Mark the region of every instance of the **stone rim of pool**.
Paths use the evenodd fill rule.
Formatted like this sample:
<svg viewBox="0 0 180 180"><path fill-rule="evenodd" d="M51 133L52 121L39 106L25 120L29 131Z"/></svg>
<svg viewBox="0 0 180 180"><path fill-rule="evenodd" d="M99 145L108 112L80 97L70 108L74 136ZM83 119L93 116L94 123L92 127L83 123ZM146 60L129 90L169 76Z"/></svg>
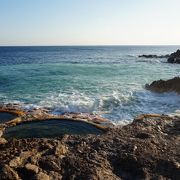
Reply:
<svg viewBox="0 0 180 180"><path fill-rule="evenodd" d="M7 139L18 138L16 139L31 138L52 138L61 137L65 134L76 135L100 134L102 134L106 131L104 129L94 123L91 123L79 120L75 120L63 119L54 118L52 119L37 120L22 122L17 124L17 125L6 128L3 134L3 137Z"/></svg>

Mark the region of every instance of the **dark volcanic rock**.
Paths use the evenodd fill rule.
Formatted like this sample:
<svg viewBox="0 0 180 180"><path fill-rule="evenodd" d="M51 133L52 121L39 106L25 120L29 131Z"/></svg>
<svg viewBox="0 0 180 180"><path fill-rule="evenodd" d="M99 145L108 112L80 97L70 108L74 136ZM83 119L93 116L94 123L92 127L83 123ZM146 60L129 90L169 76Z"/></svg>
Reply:
<svg viewBox="0 0 180 180"><path fill-rule="evenodd" d="M180 52L179 48L176 52L172 53L168 59L168 63L175 63L180 64Z"/></svg>
<svg viewBox="0 0 180 180"><path fill-rule="evenodd" d="M173 91L179 93L180 93L180 77L176 77L174 78L166 81L164 80L160 80L152 82L150 85L148 84L145 85L145 88L152 91L159 92L169 92Z"/></svg>
<svg viewBox="0 0 180 180"><path fill-rule="evenodd" d="M109 179L115 180L120 179L130 180L139 179L180 179L180 145L179 141L180 133L180 117L172 117L157 115L143 115L138 117L130 124L122 127L110 128L105 134L97 135L89 135L83 136L71 135L59 138L49 139L42 138L26 139L13 139L4 144L0 144L0 179L51 179L96 179L100 180Z"/></svg>
<svg viewBox="0 0 180 180"><path fill-rule="evenodd" d="M169 58L171 56L167 54L168 55L141 55L137 56L139 57L142 58L140 57L147 58Z"/></svg>

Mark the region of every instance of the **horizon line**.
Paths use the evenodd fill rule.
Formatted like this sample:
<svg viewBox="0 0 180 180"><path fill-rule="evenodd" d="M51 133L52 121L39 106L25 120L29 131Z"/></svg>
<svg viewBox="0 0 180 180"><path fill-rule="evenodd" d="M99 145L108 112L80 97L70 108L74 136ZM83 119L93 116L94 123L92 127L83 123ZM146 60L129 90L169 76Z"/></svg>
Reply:
<svg viewBox="0 0 180 180"><path fill-rule="evenodd" d="M103 44L105 45L97 44L99 45L93 44L95 45L91 44L90 45L86 44L74 44L70 45L66 44L62 45L64 44L60 45L61 44L57 45L39 45L41 44L37 45L30 45L24 44L26 45L0 45L0 47L61 47L59 46L63 47L63 46L65 47L78 46L76 47L81 46L180 46L180 44L118 44L120 45L116 44Z"/></svg>

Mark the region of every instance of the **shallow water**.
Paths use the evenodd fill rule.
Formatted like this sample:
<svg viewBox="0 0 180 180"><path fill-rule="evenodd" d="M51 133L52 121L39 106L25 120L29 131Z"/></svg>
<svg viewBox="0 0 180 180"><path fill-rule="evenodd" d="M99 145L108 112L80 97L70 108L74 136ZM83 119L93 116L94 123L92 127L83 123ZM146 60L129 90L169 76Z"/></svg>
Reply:
<svg viewBox="0 0 180 180"><path fill-rule="evenodd" d="M11 127L7 128L5 131L3 136L8 139L13 138L52 138L61 136L65 134L74 134L78 135L93 134L101 134L104 132L103 131L88 123L84 122L67 120L59 120L53 119L51 120L35 121L22 123L18 125Z"/></svg>
<svg viewBox="0 0 180 180"><path fill-rule="evenodd" d="M74 47L0 47L0 102L12 102L21 103L23 108L42 107L46 107L51 108L53 113L76 112L80 112L95 113L111 120L116 123L120 123L124 121L130 121L135 116L142 113L164 113L169 114L177 112L180 108L180 96L174 93L167 93L159 94L150 92L144 89L144 85L158 79L166 79L180 75L180 65L176 64L167 64L165 59L152 59L138 58L138 55L145 54L154 54L161 55L168 54L177 50L180 46L90 46L80 47L76 46Z"/></svg>
<svg viewBox="0 0 180 180"><path fill-rule="evenodd" d="M13 114L5 112L0 112L0 123L4 123L9 121L15 119L17 116Z"/></svg>

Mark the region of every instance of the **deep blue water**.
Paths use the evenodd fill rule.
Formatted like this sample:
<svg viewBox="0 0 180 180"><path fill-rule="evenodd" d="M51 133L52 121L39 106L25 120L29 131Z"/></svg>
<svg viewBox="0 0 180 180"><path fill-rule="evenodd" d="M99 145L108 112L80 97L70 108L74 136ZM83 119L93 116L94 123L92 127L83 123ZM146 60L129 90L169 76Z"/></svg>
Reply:
<svg viewBox="0 0 180 180"><path fill-rule="evenodd" d="M171 53L177 50L180 46L80 46L60 46L56 47L0 47L0 102L16 102L21 103L24 108L39 107L50 107L54 113L73 112L92 112L120 123L124 120L130 120L135 116L141 113L164 113L169 114L174 113L178 113L180 109L180 96L174 93L166 93L160 94L150 92L144 89L144 85L158 79L166 79L180 75L180 65L176 64L167 64L165 59L152 59L138 58L138 55L145 54L153 54L162 55Z"/></svg>

